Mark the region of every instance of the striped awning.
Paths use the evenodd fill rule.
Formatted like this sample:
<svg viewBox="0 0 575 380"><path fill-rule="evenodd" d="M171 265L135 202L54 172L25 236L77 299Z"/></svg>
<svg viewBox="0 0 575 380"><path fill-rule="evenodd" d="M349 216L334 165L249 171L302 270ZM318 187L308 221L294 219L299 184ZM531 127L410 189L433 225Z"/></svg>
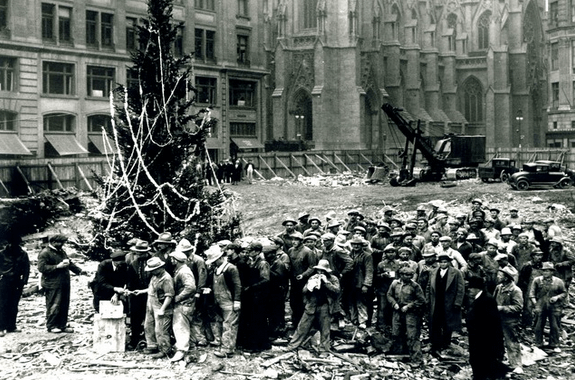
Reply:
<svg viewBox="0 0 575 380"><path fill-rule="evenodd" d="M2 133L0 136L0 155L10 155L14 156L27 155L33 155L25 146L19 138L17 134L11 133Z"/></svg>

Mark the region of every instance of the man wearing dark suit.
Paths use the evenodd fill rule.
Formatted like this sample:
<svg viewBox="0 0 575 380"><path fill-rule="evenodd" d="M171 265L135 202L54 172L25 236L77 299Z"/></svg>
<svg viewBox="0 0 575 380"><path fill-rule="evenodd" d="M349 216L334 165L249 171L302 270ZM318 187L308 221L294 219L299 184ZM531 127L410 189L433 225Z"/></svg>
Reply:
<svg viewBox="0 0 575 380"><path fill-rule="evenodd" d="M439 263L438 267L431 271L429 285L427 291L427 298L430 309L430 331L431 351L433 355L439 355L441 350L448 348L450 344L453 331L461 329L461 308L463 303L465 292L465 287L463 277L460 271L451 265L451 258L445 254L440 254L437 259Z"/></svg>
<svg viewBox="0 0 575 380"><path fill-rule="evenodd" d="M128 281L128 266L125 261L126 252L118 249L111 254L109 259L103 260L99 265L92 286L94 297L93 304L97 314L99 311L99 302L102 300L112 300L113 303L117 303L126 292L126 288Z"/></svg>

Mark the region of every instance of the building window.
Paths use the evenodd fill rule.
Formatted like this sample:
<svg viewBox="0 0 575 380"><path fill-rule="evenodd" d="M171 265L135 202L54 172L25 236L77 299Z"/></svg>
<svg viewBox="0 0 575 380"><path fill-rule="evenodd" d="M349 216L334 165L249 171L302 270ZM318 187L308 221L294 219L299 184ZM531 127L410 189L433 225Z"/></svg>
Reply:
<svg viewBox="0 0 575 380"><path fill-rule="evenodd" d="M93 47L104 47L109 48L113 47L113 38L114 34L113 21L113 14L101 13L87 10L86 13L86 44Z"/></svg>
<svg viewBox="0 0 575 380"><path fill-rule="evenodd" d="M67 7L58 7L58 38L60 42L72 42L71 29L71 19L72 9Z"/></svg>
<svg viewBox="0 0 575 380"><path fill-rule="evenodd" d="M557 121L553 121L553 129L557 129L558 127L558 122Z"/></svg>
<svg viewBox="0 0 575 380"><path fill-rule="evenodd" d="M0 30L6 29L8 26L8 8L9 0L0 0Z"/></svg>
<svg viewBox="0 0 575 380"><path fill-rule="evenodd" d="M255 93L256 83L247 81L237 80L230 80L229 84L230 90L230 105L232 106L249 107L254 108L256 103L255 100Z"/></svg>
<svg viewBox="0 0 575 380"><path fill-rule="evenodd" d="M558 24L558 19L559 15L558 10L558 1L556 0L549 3L549 23L551 27L556 27Z"/></svg>
<svg viewBox="0 0 575 380"><path fill-rule="evenodd" d="M111 14L101 13L101 31L102 47L113 47L113 15Z"/></svg>
<svg viewBox="0 0 575 380"><path fill-rule="evenodd" d="M575 129L575 120L572 120L571 123L571 129Z"/></svg>
<svg viewBox="0 0 575 380"><path fill-rule="evenodd" d="M301 13L303 21L303 29L317 28L317 16L316 12L317 8L317 0L302 0L303 2L302 13Z"/></svg>
<svg viewBox="0 0 575 380"><path fill-rule="evenodd" d="M488 49L489 45L489 29L491 16L491 12L487 11L482 14L483 15L479 18L478 25L478 49L483 50Z"/></svg>
<svg viewBox="0 0 575 380"><path fill-rule="evenodd" d="M559 44L557 43L552 43L551 46L551 69L554 71L559 69Z"/></svg>
<svg viewBox="0 0 575 380"><path fill-rule="evenodd" d="M49 41L54 40L54 19L55 5L52 4L42 3L41 7L42 13L42 23L41 21L42 29L42 40Z"/></svg>
<svg viewBox="0 0 575 380"><path fill-rule="evenodd" d="M44 131L49 132L74 132L74 124L75 118L73 115L60 113L56 113L52 114L44 115L43 122Z"/></svg>
<svg viewBox="0 0 575 380"><path fill-rule="evenodd" d="M99 97L108 97L113 85L115 78L115 68L110 68L91 66L87 66L87 86L88 96Z"/></svg>
<svg viewBox="0 0 575 380"><path fill-rule="evenodd" d="M253 137L257 137L256 130L256 124L254 123L235 123L231 122L230 125L230 135L232 136Z"/></svg>
<svg viewBox="0 0 575 380"><path fill-rule="evenodd" d="M15 82L14 84L15 77L16 59L14 58L0 57L0 91L15 91Z"/></svg>
<svg viewBox="0 0 575 380"><path fill-rule="evenodd" d="M199 9L210 10L215 10L214 4L214 0L195 0L195 8Z"/></svg>
<svg viewBox="0 0 575 380"><path fill-rule="evenodd" d="M552 97L553 107L558 107L559 97L559 83L557 82L555 82L551 84L552 86Z"/></svg>
<svg viewBox="0 0 575 380"><path fill-rule="evenodd" d="M136 88L139 86L139 82L138 71L133 69L133 68L128 67L126 71L127 79L127 88Z"/></svg>
<svg viewBox="0 0 575 380"><path fill-rule="evenodd" d="M195 81L195 85L197 92L197 102L207 104L213 105L217 103L217 82L216 78L202 77L196 77Z"/></svg>
<svg viewBox="0 0 575 380"><path fill-rule="evenodd" d="M74 64L69 64L54 62L43 62L43 94L70 95L74 95Z"/></svg>
<svg viewBox="0 0 575 380"><path fill-rule="evenodd" d="M249 8L249 3L248 5L249 0L237 0L238 2L238 15L247 17L249 13L248 14Z"/></svg>
<svg viewBox="0 0 575 380"><path fill-rule="evenodd" d="M198 59L215 60L215 31L200 29L196 28L195 31L195 58Z"/></svg>
<svg viewBox="0 0 575 380"><path fill-rule="evenodd" d="M104 129L108 134L112 134L112 124L110 115L95 115L87 117L88 123L88 133L101 134Z"/></svg>
<svg viewBox="0 0 575 380"><path fill-rule="evenodd" d="M471 78L466 81L464 88L464 115L468 122L473 123L479 122L483 122L483 109L484 105L483 94L481 83L476 78Z"/></svg>
<svg viewBox="0 0 575 380"><path fill-rule="evenodd" d="M174 53L176 57L183 57L184 53L184 27L182 26L178 27L176 31L176 35L174 41Z"/></svg>
<svg viewBox="0 0 575 380"><path fill-rule="evenodd" d="M128 51L132 51L136 50L137 46L137 38L138 34L137 29L137 19L133 18L126 18L126 48Z"/></svg>
<svg viewBox="0 0 575 380"><path fill-rule="evenodd" d="M249 64L248 49L248 47L249 37L245 35L237 35L237 62L243 64Z"/></svg>
<svg viewBox="0 0 575 380"><path fill-rule="evenodd" d="M17 114L14 112L8 111L4 111L0 110L0 131L14 131L16 130L16 126Z"/></svg>
<svg viewBox="0 0 575 380"><path fill-rule="evenodd" d="M447 23L447 32L444 34L447 35L448 49L450 51L455 51L456 49L457 27L457 15L454 13L450 13L447 17L446 19Z"/></svg>

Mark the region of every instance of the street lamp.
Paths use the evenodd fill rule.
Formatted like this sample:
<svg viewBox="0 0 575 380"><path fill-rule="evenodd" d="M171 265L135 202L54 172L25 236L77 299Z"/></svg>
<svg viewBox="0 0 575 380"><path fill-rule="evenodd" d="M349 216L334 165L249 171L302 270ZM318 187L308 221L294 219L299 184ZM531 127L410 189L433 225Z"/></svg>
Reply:
<svg viewBox="0 0 575 380"><path fill-rule="evenodd" d="M521 134L521 123L523 120L523 114L521 109L520 108L517 112L515 119L516 119L518 126L517 132L519 136L519 149L521 149L522 143L524 136L525 135Z"/></svg>

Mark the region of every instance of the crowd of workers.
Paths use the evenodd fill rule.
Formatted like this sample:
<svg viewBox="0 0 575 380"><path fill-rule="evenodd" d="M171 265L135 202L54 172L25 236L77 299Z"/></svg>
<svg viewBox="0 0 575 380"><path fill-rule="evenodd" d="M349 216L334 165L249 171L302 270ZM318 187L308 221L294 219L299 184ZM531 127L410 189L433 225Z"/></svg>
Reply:
<svg viewBox="0 0 575 380"><path fill-rule="evenodd" d="M331 332L351 324L358 329L377 330L393 342L391 353L409 355L413 367L424 364L420 337L422 327L429 328L430 355L440 358L466 319L470 348L470 361L477 379L494 378L506 351L509 369L521 371L520 339L528 339L544 349L560 351L562 314L566 305L575 257L564 243L561 229L552 218L534 220L525 218L513 206L504 211L484 205L480 199L473 199L469 212L452 215L439 202L404 213L387 206L369 219L356 209L338 217L334 211L321 218L302 213L296 218L283 219L282 231L275 236L263 238L242 237L234 241L217 241L202 253L196 251L197 243L184 238L177 242L168 231L152 242L134 239L126 249L117 249L99 265L92 286L96 312L101 300L123 301L130 318L128 349L141 349L154 357L179 361L195 346L219 346L214 355L228 358L238 349L254 352L269 349L274 338L289 338L288 351L309 344L309 337L319 330L321 354L331 350ZM53 332L71 332L67 319L70 290L70 271L80 275L85 272L69 260L62 247L67 237L55 234L38 257L38 266L46 292L47 330ZM6 278L12 275L22 283L27 264L20 263L22 274L15 273L17 258L23 252L16 242L11 250L4 250L0 264L1 310L6 310ZM0 335L16 330L16 313L1 313ZM544 346L544 330L547 323L550 330ZM286 316L286 301L291 315Z"/></svg>

